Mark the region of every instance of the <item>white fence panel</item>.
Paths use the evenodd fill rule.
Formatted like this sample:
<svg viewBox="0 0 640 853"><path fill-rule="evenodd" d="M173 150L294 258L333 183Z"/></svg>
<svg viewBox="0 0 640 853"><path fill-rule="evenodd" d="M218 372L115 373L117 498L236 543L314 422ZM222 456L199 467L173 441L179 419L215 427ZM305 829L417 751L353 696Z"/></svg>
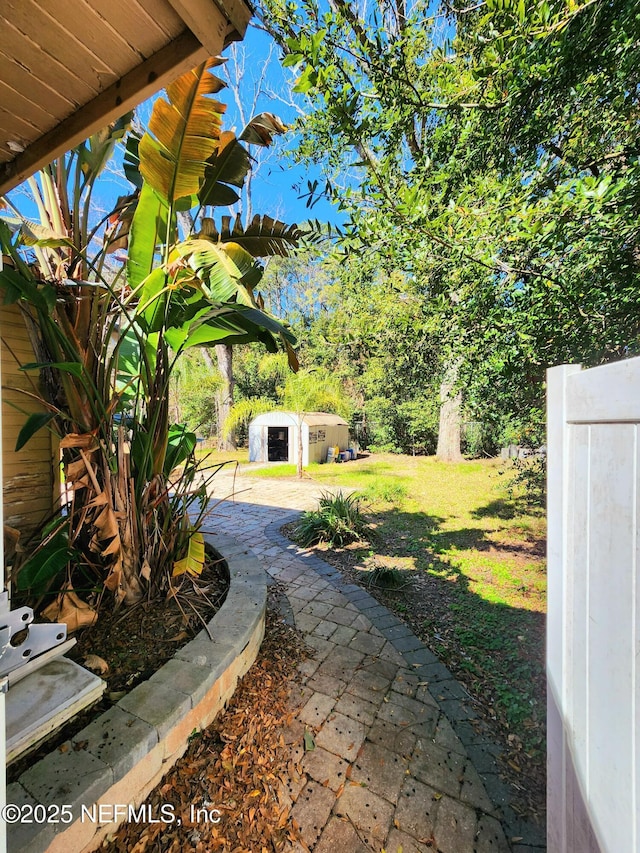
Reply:
<svg viewBox="0 0 640 853"><path fill-rule="evenodd" d="M577 366L562 366L548 371L548 442L549 488L548 511L548 570L549 580L547 658L548 692L548 846L553 853L638 853L640 840L638 715L639 591L637 580L640 393L640 358L583 371Z"/></svg>

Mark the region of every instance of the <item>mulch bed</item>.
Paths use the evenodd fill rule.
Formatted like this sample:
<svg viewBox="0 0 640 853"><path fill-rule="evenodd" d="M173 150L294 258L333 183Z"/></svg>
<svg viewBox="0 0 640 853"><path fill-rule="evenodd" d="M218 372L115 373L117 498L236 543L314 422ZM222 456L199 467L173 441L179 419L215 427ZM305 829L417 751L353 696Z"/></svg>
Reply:
<svg viewBox="0 0 640 853"><path fill-rule="evenodd" d="M211 556L199 578L186 577L176 586L177 594L168 596L163 600L145 601L129 609L114 610L110 603L105 602L99 613L99 618L95 625L81 631L76 636L77 643L66 656L96 671L108 685L101 700L76 716L63 727L49 737L34 751L12 763L7 771L7 782L16 781L23 772L54 749L65 748L65 743L115 703L138 684L146 680L174 655L176 651L202 630L223 604L229 588L229 574L225 561ZM102 662L99 669L95 658Z"/></svg>
<svg viewBox="0 0 640 853"><path fill-rule="evenodd" d="M114 610L110 603L100 611L100 617L95 625L79 633L76 645L67 656L83 664L90 654L103 658L109 668L107 672L98 674L107 682L107 694L126 692L148 678L173 656L176 651L203 629L224 602L229 586L229 574L224 560L210 558L199 578L184 576L175 588L175 592L158 601L146 601L126 610Z"/></svg>
<svg viewBox="0 0 640 853"><path fill-rule="evenodd" d="M282 617L270 606L267 612L266 635L256 661L241 681L225 711L205 730L194 737L185 753L145 802L152 814L159 815L163 809L177 818L169 823L126 823L100 849L109 853L167 853L222 851L226 853L274 853L299 840L297 828L290 816L291 804L287 789L290 778L301 773L284 738L283 730L293 719L295 712L290 703L291 687L300 678L295 667L307 656L301 635L283 622ZM208 809L211 820L196 809ZM278 591L271 588L270 602Z"/></svg>

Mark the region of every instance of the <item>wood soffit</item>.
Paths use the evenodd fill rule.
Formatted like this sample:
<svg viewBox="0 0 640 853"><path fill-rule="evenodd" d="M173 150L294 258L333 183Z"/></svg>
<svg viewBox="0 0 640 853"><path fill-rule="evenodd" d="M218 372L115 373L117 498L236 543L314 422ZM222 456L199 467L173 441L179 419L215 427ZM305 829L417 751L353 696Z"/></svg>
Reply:
<svg viewBox="0 0 640 853"><path fill-rule="evenodd" d="M0 5L0 25L3 36L0 40L0 195L6 193L47 163L119 117L210 55L219 55L227 44L243 38L252 12L245 0L4 0Z"/></svg>

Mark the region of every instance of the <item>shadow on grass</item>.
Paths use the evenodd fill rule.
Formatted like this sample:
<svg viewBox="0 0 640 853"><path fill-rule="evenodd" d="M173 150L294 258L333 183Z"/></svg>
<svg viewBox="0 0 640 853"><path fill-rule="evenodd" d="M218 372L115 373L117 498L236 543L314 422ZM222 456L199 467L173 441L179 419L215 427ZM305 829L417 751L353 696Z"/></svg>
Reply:
<svg viewBox="0 0 640 853"><path fill-rule="evenodd" d="M526 558L536 558L545 556L546 544L544 539L527 537L526 541L506 542L496 542L487 536L487 531L479 528L463 528L453 531L440 531L432 534L429 538L432 551L438 554L447 552L452 549L463 551L475 549L480 552L503 552Z"/></svg>
<svg viewBox="0 0 640 853"><path fill-rule="evenodd" d="M477 519L481 519L489 517L497 517L504 520L509 520L515 518L518 512L515 502L511 500L499 499L491 502L484 506L479 507L471 512L471 516Z"/></svg>
<svg viewBox="0 0 640 853"><path fill-rule="evenodd" d="M480 528L461 528L457 530L442 530L444 518L421 512L406 512L394 508L377 512L371 516L382 529L377 528L375 536L376 544L385 547L385 538L387 539L386 546L390 547L397 556L416 556L418 552L427 551L433 554L439 554L451 549L464 550L472 549L486 550L493 545L486 537L487 531Z"/></svg>
<svg viewBox="0 0 640 853"><path fill-rule="evenodd" d="M463 528L453 531L447 530L438 532L431 534L430 539L431 547L434 553L442 553L452 549L461 550L475 549L480 551L487 550L492 547L492 543L486 538L486 531L479 528Z"/></svg>
<svg viewBox="0 0 640 853"><path fill-rule="evenodd" d="M487 537L487 531L478 528L466 527L451 531L441 529L445 519L420 512L413 513L393 509L376 513L376 533L372 544L375 554L363 549L360 556L392 565L393 559L413 557L413 568L398 567L399 574L411 579L409 585L397 590L392 588L372 590L379 600L407 621L418 636L445 662L487 709L488 716L497 716L506 730L515 732L529 748L542 755L544 739L545 699L544 659L545 615L537 611L484 597L470 587L473 581L457 564L446 560L444 553L453 549L483 552L496 546ZM495 574L495 598L510 593ZM512 544L503 550L526 550L523 544ZM357 572L363 585L367 585L365 572ZM531 586L531 595L539 599L540 592ZM518 596L527 595L524 587L517 590ZM491 580L485 577L483 586L491 585Z"/></svg>
<svg viewBox="0 0 640 853"><path fill-rule="evenodd" d="M538 518L543 516L545 512L544 507L528 500L524 497L509 499L497 499L483 506L471 511L471 517L478 519L495 517L505 520L510 520L525 515L533 516Z"/></svg>

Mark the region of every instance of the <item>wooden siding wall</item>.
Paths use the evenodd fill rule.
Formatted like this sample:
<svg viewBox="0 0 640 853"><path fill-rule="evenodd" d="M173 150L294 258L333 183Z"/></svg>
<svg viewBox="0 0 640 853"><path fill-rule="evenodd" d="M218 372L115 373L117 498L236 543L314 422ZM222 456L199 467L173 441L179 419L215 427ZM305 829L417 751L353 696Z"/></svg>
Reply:
<svg viewBox="0 0 640 853"><path fill-rule="evenodd" d="M314 425L310 426L305 424L303 430L303 458L305 464L326 462L328 449L333 446L339 446L340 450L346 450L349 445L349 434L347 425ZM319 431L323 432L325 437L313 443L309 443L309 432L318 434Z"/></svg>
<svg viewBox="0 0 640 853"><path fill-rule="evenodd" d="M42 410L37 403L13 388L33 390L30 380L37 386L38 378L37 372L26 374L19 370L19 365L35 361L24 320L18 307L14 305L0 307L2 403L2 444L4 524L20 529L23 539L39 527L52 511L54 482L52 437L48 430L42 428L19 452L15 451L17 437L27 417L10 404L14 403L29 412Z"/></svg>

